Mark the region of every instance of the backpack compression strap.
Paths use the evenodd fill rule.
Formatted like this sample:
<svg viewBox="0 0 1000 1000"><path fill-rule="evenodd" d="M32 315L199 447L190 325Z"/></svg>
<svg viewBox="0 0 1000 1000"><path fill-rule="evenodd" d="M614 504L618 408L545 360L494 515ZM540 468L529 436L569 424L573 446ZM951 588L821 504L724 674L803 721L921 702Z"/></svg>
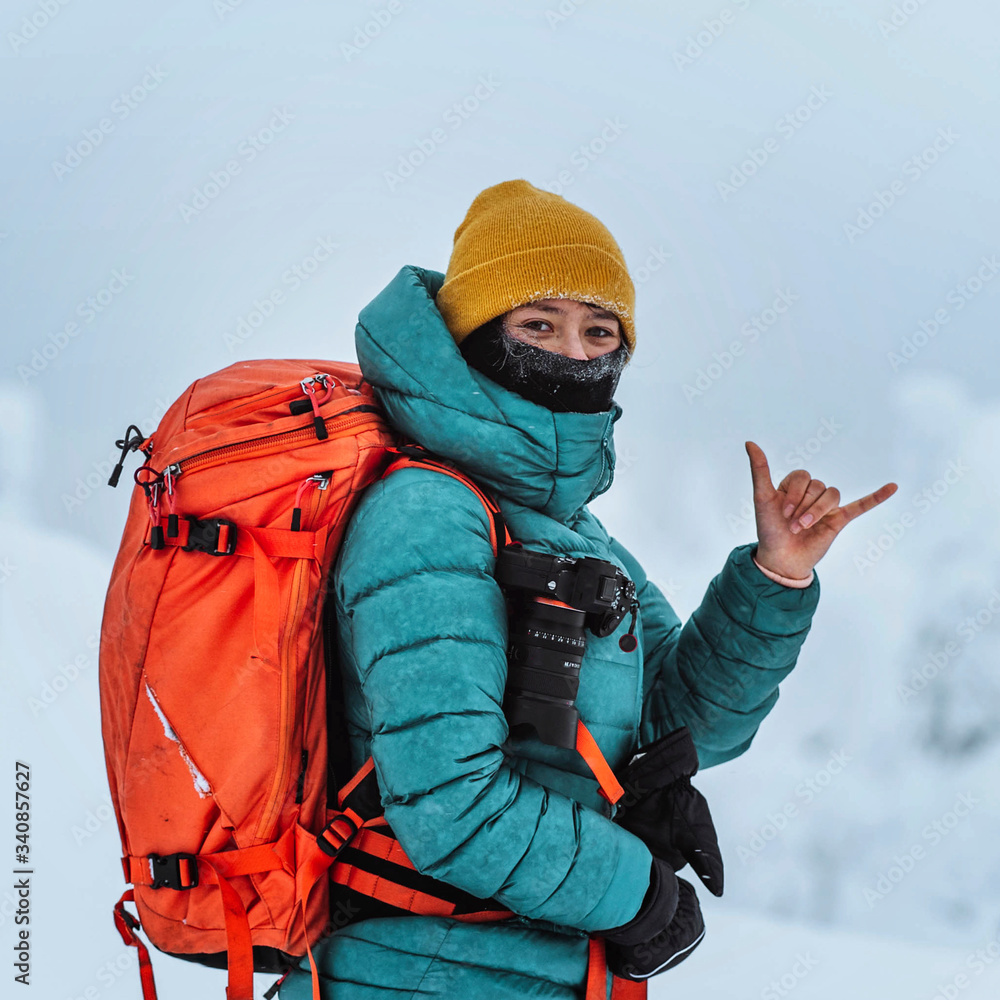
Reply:
<svg viewBox="0 0 1000 1000"><path fill-rule="evenodd" d="M483 900L433 877L418 872L384 818L373 758L369 757L365 764L337 796L340 812L323 832L320 847L333 857L331 879L351 891L402 911L471 921L500 920L515 915L494 900Z"/></svg>
<svg viewBox="0 0 1000 1000"><path fill-rule="evenodd" d="M276 870L286 865L273 848L277 845L264 844L241 849L202 855L180 854L122 858L126 882L155 889L189 890L204 881L217 883L224 912L228 957L228 977L227 1000L253 1000L253 962L251 933L246 909L240 896L228 881L232 877ZM125 901L134 901L134 890L127 890L114 909L115 922L125 944L138 947L144 1000L156 1000L156 993L148 951L134 931L142 926L124 907Z"/></svg>
<svg viewBox="0 0 1000 1000"><path fill-rule="evenodd" d="M298 874L300 886L297 903L301 908L304 932L306 907L313 887L329 873L334 882L407 912L451 917L462 920L501 920L515 915L488 901L484 901L417 872L396 839L369 828L380 824L385 827L373 758L369 758L338 794L338 810L316 840L317 850L308 857L300 857ZM310 942L306 933L306 948L311 970L313 1000L321 1000L319 975ZM348 859L340 860L346 850Z"/></svg>

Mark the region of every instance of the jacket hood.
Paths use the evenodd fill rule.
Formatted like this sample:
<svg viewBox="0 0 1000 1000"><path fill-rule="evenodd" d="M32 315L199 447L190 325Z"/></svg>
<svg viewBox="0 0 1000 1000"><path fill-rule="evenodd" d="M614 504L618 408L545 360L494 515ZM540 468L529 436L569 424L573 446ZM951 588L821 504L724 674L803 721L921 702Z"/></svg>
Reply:
<svg viewBox="0 0 1000 1000"><path fill-rule="evenodd" d="M355 338L359 365L366 380L371 383L393 426L433 452L455 462L488 489L564 522L612 485L615 462L613 427L624 411L615 401L610 410L596 413L554 412L502 387L467 364L434 301L445 274L415 266L403 266L392 281L360 312Z"/></svg>

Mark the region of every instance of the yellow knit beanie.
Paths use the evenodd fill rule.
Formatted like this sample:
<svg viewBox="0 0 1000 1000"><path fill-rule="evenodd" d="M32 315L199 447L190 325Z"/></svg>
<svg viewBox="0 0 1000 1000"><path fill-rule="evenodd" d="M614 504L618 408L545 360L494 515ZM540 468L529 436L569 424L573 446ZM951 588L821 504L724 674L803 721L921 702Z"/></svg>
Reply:
<svg viewBox="0 0 1000 1000"><path fill-rule="evenodd" d="M517 307L544 298L566 298L592 303L613 312L620 321L623 339L630 353L635 349L634 316L635 290L620 248L605 226L594 216L563 198L520 179L499 183L478 193L454 236L454 246L443 284L436 297L436 304L457 344L482 324Z"/></svg>

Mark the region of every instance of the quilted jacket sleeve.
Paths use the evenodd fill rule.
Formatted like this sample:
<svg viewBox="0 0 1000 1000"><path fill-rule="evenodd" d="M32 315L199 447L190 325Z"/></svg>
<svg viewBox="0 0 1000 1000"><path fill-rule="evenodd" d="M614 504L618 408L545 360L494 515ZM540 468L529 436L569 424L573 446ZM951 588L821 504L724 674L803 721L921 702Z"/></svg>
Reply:
<svg viewBox="0 0 1000 1000"><path fill-rule="evenodd" d="M800 649L808 633L820 593L818 573L807 588L791 588L771 580L752 562L757 543L738 546L731 552L721 572L710 583L701 604L683 625L657 585L648 580L637 560L616 539L611 542L636 585L643 633L644 661L643 706L639 744L644 745L681 726L689 727L703 769L740 756L749 746L759 726L778 699L778 685L794 667Z"/></svg>
<svg viewBox="0 0 1000 1000"><path fill-rule="evenodd" d="M485 899L492 896L517 914L589 931L625 924L637 913L649 884L651 856L643 842L595 811L524 776L507 765L503 749L508 729L501 707L506 676L507 619L503 595L492 574L495 562L486 512L472 491L452 478L429 470L403 469L370 487L348 527L333 576L345 673L361 696L386 818L417 869Z"/></svg>

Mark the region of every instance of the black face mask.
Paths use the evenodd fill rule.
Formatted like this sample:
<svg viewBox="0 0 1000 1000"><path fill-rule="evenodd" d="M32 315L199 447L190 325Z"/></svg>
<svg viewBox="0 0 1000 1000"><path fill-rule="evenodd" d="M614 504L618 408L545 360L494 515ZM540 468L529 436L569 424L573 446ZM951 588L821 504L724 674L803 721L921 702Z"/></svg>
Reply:
<svg viewBox="0 0 1000 1000"><path fill-rule="evenodd" d="M505 333L502 315L475 329L463 339L459 349L468 364L498 384L526 398L555 412L602 412L611 409L614 394L628 355L624 341L613 351L589 360L574 359L519 340Z"/></svg>

